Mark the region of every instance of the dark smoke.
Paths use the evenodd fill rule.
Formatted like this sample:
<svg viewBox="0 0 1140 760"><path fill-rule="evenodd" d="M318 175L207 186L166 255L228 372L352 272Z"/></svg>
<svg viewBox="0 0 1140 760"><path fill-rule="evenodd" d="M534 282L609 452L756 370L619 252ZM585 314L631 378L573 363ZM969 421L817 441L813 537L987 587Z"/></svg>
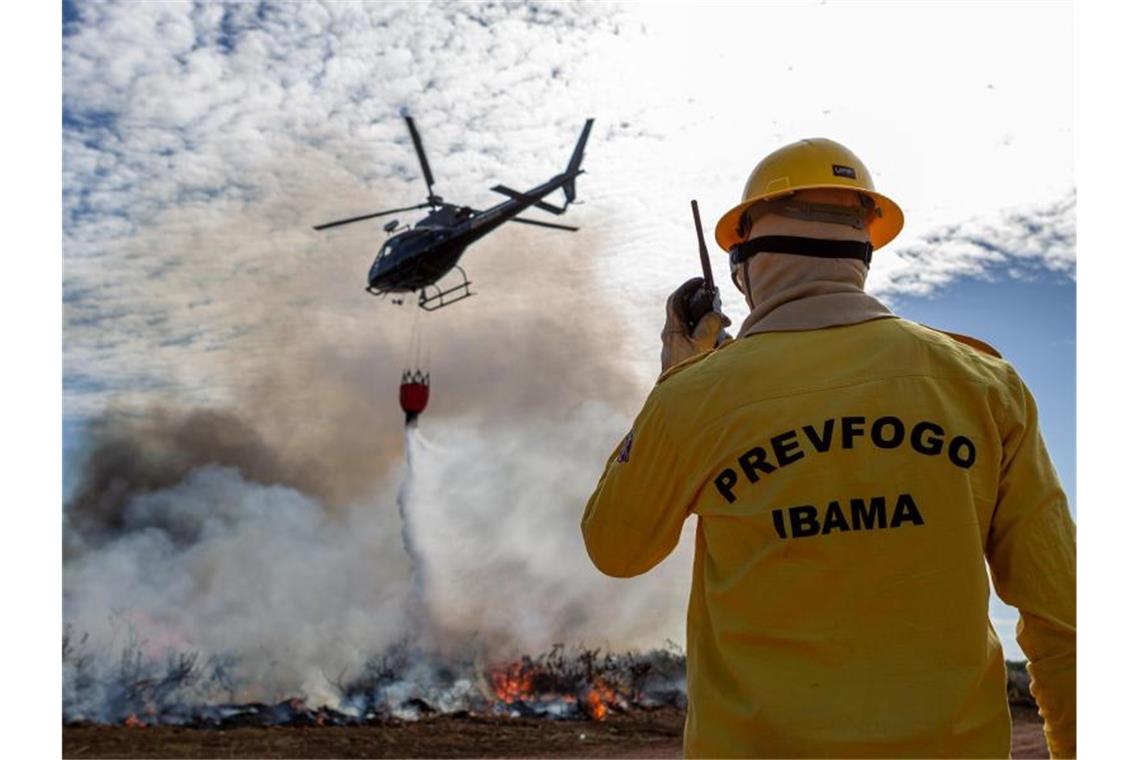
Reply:
<svg viewBox="0 0 1140 760"><path fill-rule="evenodd" d="M245 421L232 412L220 410L192 410L182 413L160 408L153 408L139 415L109 413L95 420L87 431L89 447L85 455L77 488L67 506L69 525L85 547L96 548L125 530L124 508L135 496L175 486L194 470L207 465L236 468L250 481L263 484L281 484L307 491L311 488L302 478L307 468L287 465L273 448ZM174 535L174 539L182 545L198 540L196 535Z"/></svg>

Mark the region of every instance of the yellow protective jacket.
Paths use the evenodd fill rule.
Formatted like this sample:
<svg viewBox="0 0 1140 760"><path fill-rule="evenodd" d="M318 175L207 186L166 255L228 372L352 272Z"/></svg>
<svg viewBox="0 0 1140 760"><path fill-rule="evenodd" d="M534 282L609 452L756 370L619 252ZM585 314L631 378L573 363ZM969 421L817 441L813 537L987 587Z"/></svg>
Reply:
<svg viewBox="0 0 1140 760"><path fill-rule="evenodd" d="M1002 649L988 617L987 561L999 597L1022 613L1018 631L1053 756L1075 755L1075 526L1039 431L1035 402L1014 369L979 341L938 332L898 318L824 329L755 334L686 362L662 375L627 436L612 454L581 523L587 551L599 570L623 578L648 571L673 551L687 516L698 515L687 632L688 713L685 734L686 757L1009 757L1010 723Z"/></svg>

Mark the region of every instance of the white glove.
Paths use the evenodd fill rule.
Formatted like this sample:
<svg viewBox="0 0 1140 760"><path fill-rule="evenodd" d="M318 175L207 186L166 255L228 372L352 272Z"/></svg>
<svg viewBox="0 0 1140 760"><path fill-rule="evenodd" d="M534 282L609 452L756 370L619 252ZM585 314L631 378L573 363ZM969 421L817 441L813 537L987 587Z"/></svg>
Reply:
<svg viewBox="0 0 1140 760"><path fill-rule="evenodd" d="M730 339L724 329L731 324L731 320L721 312L719 294L714 300L713 309L702 317L690 334L683 305L688 297L705 283L702 277L696 277L687 281L671 294L666 305L666 322L661 334L662 344L661 362L663 372L689 358L713 349Z"/></svg>

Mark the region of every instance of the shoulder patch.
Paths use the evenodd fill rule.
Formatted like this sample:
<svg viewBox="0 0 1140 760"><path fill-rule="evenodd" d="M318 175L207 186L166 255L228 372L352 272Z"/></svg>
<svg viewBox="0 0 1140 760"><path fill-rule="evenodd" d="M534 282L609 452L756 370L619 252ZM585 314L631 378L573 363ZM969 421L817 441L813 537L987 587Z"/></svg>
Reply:
<svg viewBox="0 0 1140 760"><path fill-rule="evenodd" d="M993 346L979 339L966 335L947 331L932 327L928 325L922 325L929 329L947 336L978 351L1000 359L1002 356Z"/></svg>
<svg viewBox="0 0 1140 760"><path fill-rule="evenodd" d="M633 442L633 431L631 430L625 437L621 443L616 461L619 463L625 463L629 461L631 451Z"/></svg>

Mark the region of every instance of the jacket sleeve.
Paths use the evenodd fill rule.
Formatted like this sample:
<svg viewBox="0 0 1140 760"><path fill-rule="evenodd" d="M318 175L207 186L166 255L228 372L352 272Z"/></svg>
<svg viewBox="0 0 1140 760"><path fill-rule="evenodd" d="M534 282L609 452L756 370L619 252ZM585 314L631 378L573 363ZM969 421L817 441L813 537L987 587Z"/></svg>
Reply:
<svg viewBox="0 0 1140 760"><path fill-rule="evenodd" d="M1009 385L1011 397L1010 414L1003 427L1003 454L998 496L987 542L987 554L997 595L1020 612L1016 639L1027 656L1032 692L1045 723L1046 737L1052 757L1076 757L1076 552L1075 529L1066 498L1039 431L1036 404L1022 381L1014 375Z"/></svg>
<svg viewBox="0 0 1140 760"><path fill-rule="evenodd" d="M588 554L595 565L605 574L617 577L630 577L646 572L665 558L677 544L683 523L688 514L688 498L682 488L681 455L666 431L662 411L652 393L629 433L612 453L599 482L586 507L582 522L582 532Z"/></svg>

